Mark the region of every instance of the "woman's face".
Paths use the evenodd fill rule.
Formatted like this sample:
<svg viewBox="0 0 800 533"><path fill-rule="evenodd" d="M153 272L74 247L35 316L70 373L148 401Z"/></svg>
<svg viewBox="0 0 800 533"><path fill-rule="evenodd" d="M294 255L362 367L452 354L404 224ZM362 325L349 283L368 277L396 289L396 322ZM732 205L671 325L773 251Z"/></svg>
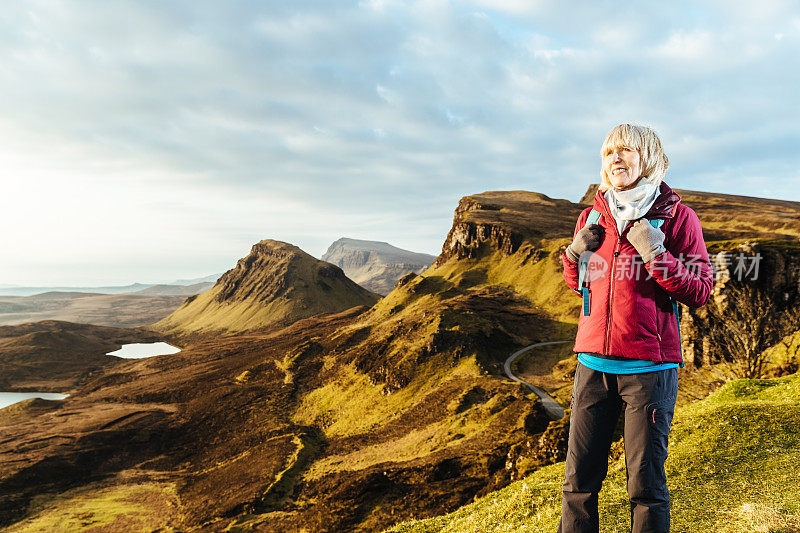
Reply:
<svg viewBox="0 0 800 533"><path fill-rule="evenodd" d="M606 149L603 158L603 167L608 177L610 182L615 188L623 190L632 187L641 175L640 158L639 152L635 148L628 146L621 146L619 147Z"/></svg>

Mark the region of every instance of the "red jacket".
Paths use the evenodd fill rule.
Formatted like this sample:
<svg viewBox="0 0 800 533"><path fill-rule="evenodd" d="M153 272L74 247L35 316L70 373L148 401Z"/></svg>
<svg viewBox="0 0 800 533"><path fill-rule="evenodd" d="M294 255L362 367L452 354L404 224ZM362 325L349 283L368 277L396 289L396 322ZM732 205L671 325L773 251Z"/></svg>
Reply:
<svg viewBox="0 0 800 533"><path fill-rule="evenodd" d="M678 328L669 296L693 309L704 305L710 296L713 286L713 273L699 220L695 212L680 201L680 197L662 181L659 195L644 218L666 218L660 229L665 233L664 247L668 250L645 264L626 236L631 224L627 225L621 235L603 193L598 191L594 200L594 208L602 214L598 222L604 229L604 237L591 264L600 266L589 277L590 313L586 317L582 305L574 351L661 362L682 362ZM578 264L562 252L563 274L567 285L580 294L578 286ZM578 218L574 234L582 229L592 208L586 208Z"/></svg>

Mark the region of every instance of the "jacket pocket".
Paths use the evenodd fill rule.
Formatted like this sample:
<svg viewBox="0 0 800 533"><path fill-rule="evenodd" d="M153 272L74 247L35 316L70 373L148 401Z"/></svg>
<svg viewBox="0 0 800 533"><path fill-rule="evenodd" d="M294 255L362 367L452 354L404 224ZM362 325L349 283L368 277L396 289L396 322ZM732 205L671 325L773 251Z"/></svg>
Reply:
<svg viewBox="0 0 800 533"><path fill-rule="evenodd" d="M657 335L660 347L661 354L672 353L680 349L678 338L677 322L671 302L666 296L663 300L660 297L655 308L657 315Z"/></svg>

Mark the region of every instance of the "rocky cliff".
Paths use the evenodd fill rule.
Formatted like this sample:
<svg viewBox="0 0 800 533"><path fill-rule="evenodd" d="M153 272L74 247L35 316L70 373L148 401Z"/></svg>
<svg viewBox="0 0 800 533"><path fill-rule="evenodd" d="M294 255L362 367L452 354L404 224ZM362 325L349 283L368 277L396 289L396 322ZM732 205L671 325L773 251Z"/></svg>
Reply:
<svg viewBox="0 0 800 533"><path fill-rule="evenodd" d="M436 267L452 259L477 258L483 245L506 256L516 253L524 241L539 247L546 240L552 240L571 236L578 216L584 207L566 200L552 199L542 194L524 191L490 191L462 198L455 210L452 227L435 262Z"/></svg>
<svg viewBox="0 0 800 533"><path fill-rule="evenodd" d="M399 279L410 272L420 274L431 265L435 257L428 254L413 252L395 247L385 242L341 238L331 244L321 260L337 265L342 268L347 277L371 291L383 295L388 294Z"/></svg>
<svg viewBox="0 0 800 533"><path fill-rule="evenodd" d="M752 358L779 342L783 337L800 329L800 242L787 240L763 240L709 242L710 258L715 269L715 283L711 298L705 306L695 310L682 306L681 334L685 362L697 367L743 357L749 349Z"/></svg>

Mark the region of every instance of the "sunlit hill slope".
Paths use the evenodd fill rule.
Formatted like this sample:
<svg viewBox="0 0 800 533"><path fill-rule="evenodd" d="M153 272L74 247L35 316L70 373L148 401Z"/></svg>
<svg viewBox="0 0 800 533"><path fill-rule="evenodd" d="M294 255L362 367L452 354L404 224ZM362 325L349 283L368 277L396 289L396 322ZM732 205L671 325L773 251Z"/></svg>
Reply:
<svg viewBox="0 0 800 533"><path fill-rule="evenodd" d="M239 260L236 266L221 276L212 288L196 296L189 297L184 304L169 316L150 327L166 333L221 332L231 333L273 326L286 325L298 319L317 314L338 312L359 305L372 305L380 296L361 287L346 277L339 267L316 259L293 245L278 241L267 239L254 245L249 255Z"/></svg>

